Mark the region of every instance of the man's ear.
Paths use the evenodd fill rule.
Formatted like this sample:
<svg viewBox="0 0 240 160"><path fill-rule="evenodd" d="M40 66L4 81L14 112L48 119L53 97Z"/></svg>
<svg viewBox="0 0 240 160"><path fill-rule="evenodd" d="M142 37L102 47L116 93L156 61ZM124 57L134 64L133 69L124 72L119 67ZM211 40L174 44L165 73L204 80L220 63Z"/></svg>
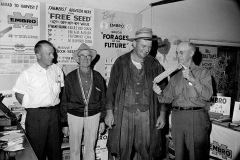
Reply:
<svg viewBox="0 0 240 160"><path fill-rule="evenodd" d="M190 55L191 53L191 57L193 57L195 53L192 49Z"/></svg>
<svg viewBox="0 0 240 160"><path fill-rule="evenodd" d="M40 53L36 53L37 60L38 59L42 58L41 57L41 54Z"/></svg>
<svg viewBox="0 0 240 160"><path fill-rule="evenodd" d="M134 40L132 45L135 49L136 45L136 40Z"/></svg>

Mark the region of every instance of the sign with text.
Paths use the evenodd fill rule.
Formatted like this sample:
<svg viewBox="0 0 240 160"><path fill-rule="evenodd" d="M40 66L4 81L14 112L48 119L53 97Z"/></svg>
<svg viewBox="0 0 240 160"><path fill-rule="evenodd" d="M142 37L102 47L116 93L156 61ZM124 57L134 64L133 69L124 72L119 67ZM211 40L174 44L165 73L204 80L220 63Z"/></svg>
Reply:
<svg viewBox="0 0 240 160"><path fill-rule="evenodd" d="M221 113L224 115L230 115L230 109L231 101L231 97L217 96L212 96L210 100L210 112Z"/></svg>
<svg viewBox="0 0 240 160"><path fill-rule="evenodd" d="M107 82L108 82L112 65L115 60L116 59L120 56L128 52L132 49L132 42L131 42L126 39L130 38L134 38L136 30L143 27L141 27L142 23L142 15L138 14L120 12L107 10L96 10L95 27L95 39L94 39L97 43L95 48L100 56L100 58L95 68L98 71L103 75Z"/></svg>
<svg viewBox="0 0 240 160"><path fill-rule="evenodd" d="M17 1L1 0L0 5L0 46L4 45L11 46L23 44L28 46L32 46L39 40L40 30L39 21L40 23L40 7L39 2L21 1Z"/></svg>
<svg viewBox="0 0 240 160"><path fill-rule="evenodd" d="M217 57L217 47L216 47L201 46L200 45L199 50L202 54L202 60L200 65L204 68L209 69L207 70L211 70L213 67L213 63L214 61Z"/></svg>
<svg viewBox="0 0 240 160"><path fill-rule="evenodd" d="M0 75L16 75L36 61L36 57L34 53L34 46L36 42L40 39L40 2L19 1L15 0L10 1L8 0L1 0L0 3Z"/></svg>
<svg viewBox="0 0 240 160"><path fill-rule="evenodd" d="M219 125L213 124L212 125L212 130L210 136L210 155L214 157L218 158L222 160L236 160L240 150L240 141L238 140L240 136L240 132L239 131L235 131L231 129Z"/></svg>
<svg viewBox="0 0 240 160"><path fill-rule="evenodd" d="M240 102L235 101L234 109L233 114L232 120L233 122L238 121L240 121Z"/></svg>
<svg viewBox="0 0 240 160"><path fill-rule="evenodd" d="M96 160L107 160L108 158L108 150L106 145L107 143L108 136L108 132L107 130L105 134L99 134L95 150L96 152Z"/></svg>
<svg viewBox="0 0 240 160"><path fill-rule="evenodd" d="M51 4L46 4L46 26L47 30L46 35L47 39L52 42L56 46L58 50L59 56L61 56L61 54L68 54L71 56L74 51L79 47L81 43L85 43L90 46L93 46L94 21L94 9L85 8L81 7L76 7L63 5Z"/></svg>

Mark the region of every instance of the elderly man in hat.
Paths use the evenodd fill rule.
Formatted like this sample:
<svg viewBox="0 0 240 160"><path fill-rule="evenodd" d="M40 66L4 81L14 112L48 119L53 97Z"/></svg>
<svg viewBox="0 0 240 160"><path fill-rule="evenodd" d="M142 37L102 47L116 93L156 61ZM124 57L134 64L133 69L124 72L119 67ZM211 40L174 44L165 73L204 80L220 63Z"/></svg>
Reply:
<svg viewBox="0 0 240 160"><path fill-rule="evenodd" d="M81 148L82 144L82 136L83 138L85 150L83 154L83 160L95 160L95 146L98 135L98 129L101 134L105 128L104 119L106 87L105 81L101 74L90 67L92 60L97 56L97 51L82 43L78 49L73 53L73 59L80 65L77 69L69 73L66 77L65 82L65 86L62 97L61 105L62 121L64 126L63 128L63 132L65 136L69 135L70 149L70 160L81 160L80 154L82 150Z"/></svg>
<svg viewBox="0 0 240 160"><path fill-rule="evenodd" d="M163 72L163 68L155 58L149 55L152 45L152 29L148 28L142 28L136 32L135 37L128 40L133 42L133 50L119 57L115 62L111 70L110 78L108 86L106 107L107 111L105 122L110 129L109 132L109 138L107 144L110 160L114 155L115 159L128 160L134 159L135 160L151 160L162 155L161 130L165 124L165 115L166 109L165 105L158 103L157 96L153 91L153 81L156 76ZM164 88L166 84L162 83L159 87Z"/></svg>

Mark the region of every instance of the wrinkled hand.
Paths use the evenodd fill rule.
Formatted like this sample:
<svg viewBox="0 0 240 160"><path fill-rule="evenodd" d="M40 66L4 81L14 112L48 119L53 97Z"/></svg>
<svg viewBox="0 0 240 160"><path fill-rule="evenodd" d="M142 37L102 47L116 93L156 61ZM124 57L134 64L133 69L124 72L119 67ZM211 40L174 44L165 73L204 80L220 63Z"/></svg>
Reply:
<svg viewBox="0 0 240 160"><path fill-rule="evenodd" d="M185 77L188 81L193 82L195 81L195 78L189 68L185 68L185 70L184 68L182 72L184 79Z"/></svg>
<svg viewBox="0 0 240 160"><path fill-rule="evenodd" d="M166 124L166 120L165 115L161 114L158 118L156 123L156 127L157 129L161 129L164 128L165 124Z"/></svg>
<svg viewBox="0 0 240 160"><path fill-rule="evenodd" d="M103 122L102 121L99 125L99 133L102 134L104 132L105 128L105 123Z"/></svg>
<svg viewBox="0 0 240 160"><path fill-rule="evenodd" d="M157 82L153 82L153 89L156 94L160 95L162 91L160 87L155 83Z"/></svg>
<svg viewBox="0 0 240 160"><path fill-rule="evenodd" d="M105 118L105 121L106 125L110 128L108 129L112 129L114 123L114 119L113 112L112 110L107 110L107 114Z"/></svg>
<svg viewBox="0 0 240 160"><path fill-rule="evenodd" d="M68 137L69 135L69 127L64 127L63 126L62 131L64 135L64 137Z"/></svg>

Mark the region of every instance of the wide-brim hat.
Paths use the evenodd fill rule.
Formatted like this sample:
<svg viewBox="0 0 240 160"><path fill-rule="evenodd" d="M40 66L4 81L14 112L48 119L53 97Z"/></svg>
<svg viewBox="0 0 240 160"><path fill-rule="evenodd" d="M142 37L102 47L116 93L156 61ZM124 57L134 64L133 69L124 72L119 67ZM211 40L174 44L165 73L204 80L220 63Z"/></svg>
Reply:
<svg viewBox="0 0 240 160"><path fill-rule="evenodd" d="M156 38L153 38L153 33L151 28L144 28L146 27L142 28L137 31L136 30L135 37L133 38L128 38L127 40L132 42L133 41L139 39L154 40L156 40Z"/></svg>
<svg viewBox="0 0 240 160"><path fill-rule="evenodd" d="M90 51L92 58L92 60L96 57L97 53L98 52L94 49L92 49L86 44L84 43L83 42L75 52L74 51L72 55L74 60L78 63L79 63L79 60L78 55L81 51L86 50Z"/></svg>

